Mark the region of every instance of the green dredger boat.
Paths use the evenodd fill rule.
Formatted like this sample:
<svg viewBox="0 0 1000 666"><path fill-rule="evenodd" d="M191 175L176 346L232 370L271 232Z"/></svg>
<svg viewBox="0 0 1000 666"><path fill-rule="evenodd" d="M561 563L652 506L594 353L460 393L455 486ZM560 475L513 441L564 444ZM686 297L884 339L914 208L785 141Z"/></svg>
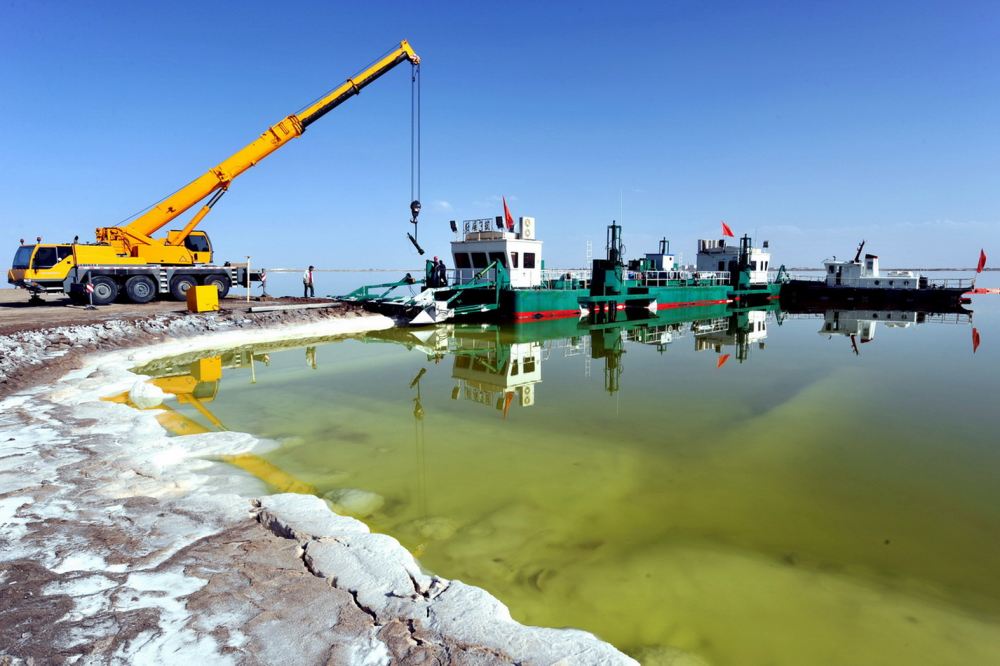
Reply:
<svg viewBox="0 0 1000 666"><path fill-rule="evenodd" d="M460 238L451 243L453 265L447 285L436 285L430 261L424 281L408 276L399 282L361 287L340 300L361 302L412 325L439 323L455 319L507 322L529 322L566 318L588 318L593 321L613 321L621 317L652 316L665 309L763 303L778 298L783 269L769 280L770 253L752 246L751 238L744 236L738 246L727 246L725 240L700 240L696 270L680 269L666 239L661 240L658 251L627 262L623 261L621 226L613 223L607 227L606 258L594 260L591 270L546 270L542 258L542 241L535 238L535 219L522 216L519 231L504 229L502 218L464 221ZM410 296L393 296L397 288L421 286L421 292Z"/></svg>

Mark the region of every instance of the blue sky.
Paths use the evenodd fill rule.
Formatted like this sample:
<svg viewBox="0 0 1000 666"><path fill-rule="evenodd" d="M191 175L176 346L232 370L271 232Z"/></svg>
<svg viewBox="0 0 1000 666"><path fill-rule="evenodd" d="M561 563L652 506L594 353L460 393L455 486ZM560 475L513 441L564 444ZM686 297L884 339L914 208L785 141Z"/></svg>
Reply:
<svg viewBox="0 0 1000 666"><path fill-rule="evenodd" d="M1000 259L1000 4L993 2L332 3L94 3L5 1L0 10L0 118L6 131L0 157L0 239L13 251L19 237L90 238L94 227L113 224L161 198L249 142L268 126L340 82L405 37L423 58L423 245L434 254L447 254L448 220L497 215L505 194L515 215L535 215L549 267L581 265L588 239L601 248L606 223L623 216L629 254L645 253L664 234L691 260L696 238L717 236L720 220L771 241L776 263L816 266L826 255L848 255L862 237L887 265L973 265L981 246ZM205 224L222 259L250 256L266 266L411 267L420 263L406 239L409 195L409 73L403 65L318 122L306 134L239 178Z"/></svg>

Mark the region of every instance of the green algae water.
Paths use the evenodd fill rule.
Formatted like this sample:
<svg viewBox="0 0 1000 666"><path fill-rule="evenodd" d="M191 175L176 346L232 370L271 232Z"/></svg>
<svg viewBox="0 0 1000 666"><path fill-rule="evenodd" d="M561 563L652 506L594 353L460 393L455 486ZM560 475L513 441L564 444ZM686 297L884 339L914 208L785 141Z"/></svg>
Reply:
<svg viewBox="0 0 1000 666"><path fill-rule="evenodd" d="M250 468L275 488L311 491L404 544L429 571L486 588L508 606L516 620L533 625L585 628L646 663L737 664L1000 664L1000 455L993 412L1000 389L1000 310L979 298L975 320L983 342L973 354L969 315L830 311L790 314L771 309L729 314L724 308L673 312L643 325L541 322L518 327L468 326L386 331L335 341L322 340L159 361L139 371L176 380L200 373L163 422L179 433L228 428L274 439L282 445Z"/></svg>

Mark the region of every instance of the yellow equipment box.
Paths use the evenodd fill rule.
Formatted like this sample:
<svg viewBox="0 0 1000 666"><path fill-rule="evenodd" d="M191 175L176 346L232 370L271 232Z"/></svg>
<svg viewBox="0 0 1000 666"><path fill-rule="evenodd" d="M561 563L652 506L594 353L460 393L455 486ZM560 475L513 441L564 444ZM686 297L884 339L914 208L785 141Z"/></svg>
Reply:
<svg viewBox="0 0 1000 666"><path fill-rule="evenodd" d="M204 286L191 286L186 293L187 304L189 312L200 313L198 312L219 311L218 288L214 285L206 285Z"/></svg>

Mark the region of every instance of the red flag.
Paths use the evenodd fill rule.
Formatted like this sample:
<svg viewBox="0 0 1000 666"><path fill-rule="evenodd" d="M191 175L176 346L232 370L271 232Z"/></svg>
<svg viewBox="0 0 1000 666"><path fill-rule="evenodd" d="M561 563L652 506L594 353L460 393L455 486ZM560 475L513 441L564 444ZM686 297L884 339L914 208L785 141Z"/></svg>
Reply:
<svg viewBox="0 0 1000 666"><path fill-rule="evenodd" d="M977 273L981 273L984 269L986 265L986 257L985 253L983 249L981 249L979 260L976 271Z"/></svg>
<svg viewBox="0 0 1000 666"><path fill-rule="evenodd" d="M718 360L717 361L717 368L721 368L728 360L730 358L730 354L725 354L721 356L720 356Z"/></svg>
<svg viewBox="0 0 1000 666"><path fill-rule="evenodd" d="M973 327L972 331L972 335L973 353L975 353L978 348L980 344L980 335L977 328Z"/></svg>
<svg viewBox="0 0 1000 666"><path fill-rule="evenodd" d="M513 392L509 392L505 394L502 412L504 420L506 419L515 394Z"/></svg>
<svg viewBox="0 0 1000 666"><path fill-rule="evenodd" d="M734 234L731 228L723 221L721 222L722 230L722 235L730 237L734 237Z"/></svg>
<svg viewBox="0 0 1000 666"><path fill-rule="evenodd" d="M503 201L504 215L506 226L508 231L514 231L514 221L506 202L505 197L502 197Z"/></svg>

